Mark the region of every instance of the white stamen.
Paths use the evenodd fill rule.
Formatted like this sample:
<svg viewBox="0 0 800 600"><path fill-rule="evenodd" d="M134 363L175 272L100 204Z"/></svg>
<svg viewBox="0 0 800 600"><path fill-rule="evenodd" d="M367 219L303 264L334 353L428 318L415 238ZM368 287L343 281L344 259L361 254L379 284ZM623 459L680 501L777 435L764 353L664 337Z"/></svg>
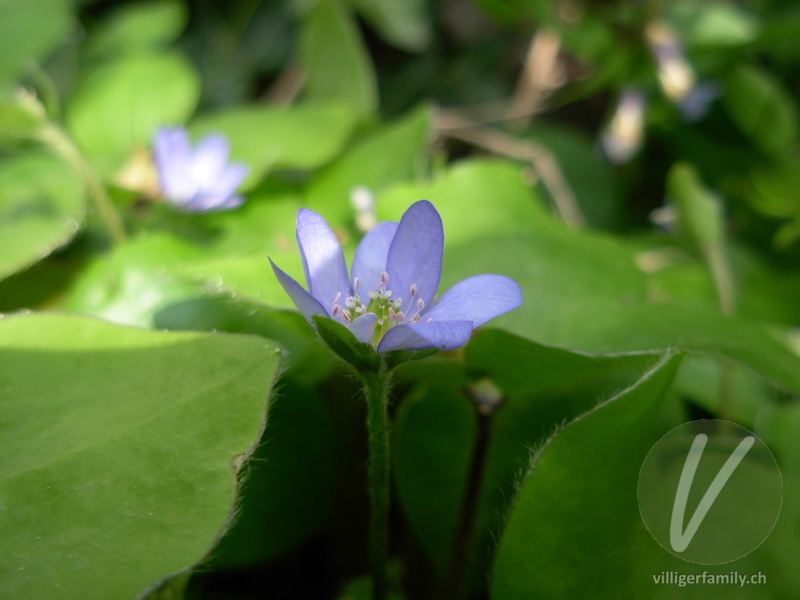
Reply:
<svg viewBox="0 0 800 600"><path fill-rule="evenodd" d="M339 315L342 311L342 307L338 304L334 304L331 313L333 317L335 317Z"/></svg>
<svg viewBox="0 0 800 600"><path fill-rule="evenodd" d="M421 320L419 313L414 313L411 318L410 321L414 323L419 323Z"/></svg>
<svg viewBox="0 0 800 600"><path fill-rule="evenodd" d="M353 289L354 293L358 291L359 283L359 279L357 276L353 281Z"/></svg>
<svg viewBox="0 0 800 600"><path fill-rule="evenodd" d="M354 308L354 310L355 312L360 314L364 312L364 310L365 310L363 306L358 306Z"/></svg>
<svg viewBox="0 0 800 600"><path fill-rule="evenodd" d="M332 301L333 305L334 304L338 301L342 294L341 292L337 292Z"/></svg>
<svg viewBox="0 0 800 600"><path fill-rule="evenodd" d="M432 318L428 318L426 322L428 322L428 323L433 321L433 319Z"/></svg>
<svg viewBox="0 0 800 600"><path fill-rule="evenodd" d="M342 321L347 325L349 325L351 320L349 315L347 312L343 312L341 316L342 317Z"/></svg>
<svg viewBox="0 0 800 600"><path fill-rule="evenodd" d="M425 304L422 298L418 298L420 299L417 299L417 307L419 311L422 311L424 309L425 305Z"/></svg>
<svg viewBox="0 0 800 600"><path fill-rule="evenodd" d="M384 324L384 320L381 318L382 319L378 319L377 322L378 325L382 325Z"/></svg>
<svg viewBox="0 0 800 600"><path fill-rule="evenodd" d="M410 287L410 294L412 297L412 298L416 295L417 291L417 286L416 284L412 284Z"/></svg>

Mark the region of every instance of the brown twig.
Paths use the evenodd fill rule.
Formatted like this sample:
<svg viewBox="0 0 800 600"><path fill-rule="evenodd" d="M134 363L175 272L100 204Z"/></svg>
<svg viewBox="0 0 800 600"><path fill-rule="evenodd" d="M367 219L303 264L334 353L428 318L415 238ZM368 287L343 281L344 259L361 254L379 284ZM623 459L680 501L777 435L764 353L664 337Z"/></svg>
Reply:
<svg viewBox="0 0 800 600"><path fill-rule="evenodd" d="M515 91L508 106L505 116L511 128L517 130L523 129L528 126L533 115L541 111L545 99L551 95L553 91L562 85L565 79L558 60L560 48L560 38L554 31L542 27L532 38L524 62L523 68L517 83Z"/></svg>
<svg viewBox="0 0 800 600"><path fill-rule="evenodd" d="M436 119L436 128L439 134L464 141L494 153L530 163L538 176L552 197L556 210L567 225L574 228L579 228L585 226L585 219L580 210L574 194L565 179L556 159L546 147L533 141L516 138L494 129L484 127L451 111L439 110Z"/></svg>

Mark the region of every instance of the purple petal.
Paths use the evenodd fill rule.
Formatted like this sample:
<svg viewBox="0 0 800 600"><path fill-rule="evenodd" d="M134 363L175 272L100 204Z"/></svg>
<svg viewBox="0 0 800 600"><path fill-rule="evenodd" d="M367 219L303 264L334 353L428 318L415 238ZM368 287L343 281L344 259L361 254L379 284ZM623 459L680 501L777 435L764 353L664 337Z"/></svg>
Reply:
<svg viewBox="0 0 800 600"><path fill-rule="evenodd" d="M310 293L326 308L331 307L336 297L340 294L338 302L343 302L346 297L350 295L350 288L344 256L338 240L324 219L318 214L308 209L299 209L296 230L307 282Z"/></svg>
<svg viewBox="0 0 800 600"><path fill-rule="evenodd" d="M378 224L367 233L357 247L352 266L352 274L353 282L358 277L360 289L374 290L380 281L380 275L387 269L387 260L389 249L398 227L398 223L390 222L383 222Z"/></svg>
<svg viewBox="0 0 800 600"><path fill-rule="evenodd" d="M517 283L505 276L489 274L472 276L456 284L446 291L437 302L422 313L423 322L430 318L439 321L463 320L472 322L473 327L478 327L493 318L517 308L522 303L521 290Z"/></svg>
<svg viewBox="0 0 800 600"><path fill-rule="evenodd" d="M431 302L436 292L440 280L444 237L441 217L429 201L423 200L415 203L406 211L401 220L389 250L386 270L389 276L388 289L392 290L394 297L402 297L407 303L413 300L410 296L410 286L415 283L417 289L416 298L421 298L426 305Z"/></svg>
<svg viewBox="0 0 800 600"><path fill-rule="evenodd" d="M230 151L229 144L225 137L218 135L209 135L199 142L192 155L191 162L191 175L198 189L205 191L209 190L222 176L226 167Z"/></svg>
<svg viewBox="0 0 800 600"><path fill-rule="evenodd" d="M377 347L378 352L382 352L401 349L406 350L420 350L435 347L445 350L455 349L466 344L469 340L473 327L471 321L434 321L432 322L409 323L393 326L384 336Z"/></svg>
<svg viewBox="0 0 800 600"><path fill-rule="evenodd" d="M197 213L201 212L229 210L233 209L239 206L243 203L243 198L239 196L208 194L201 193L196 195L187 202L181 206L184 211Z"/></svg>
<svg viewBox="0 0 800 600"><path fill-rule="evenodd" d="M181 128L170 129L162 128L157 131L153 149L154 160L158 174L162 193L166 198L174 202L181 203L187 201L194 193L194 188L190 173L189 162L191 151L190 142L187 132Z"/></svg>
<svg viewBox="0 0 800 600"><path fill-rule="evenodd" d="M352 321L349 327L350 330L360 342L371 343L373 334L375 321L377 320L377 314L373 313L364 313Z"/></svg>
<svg viewBox="0 0 800 600"><path fill-rule="evenodd" d="M269 259L273 270L280 283L293 302L306 319L310 320L313 315L318 315L329 316L324 307L295 281L295 280L275 265L273 261Z"/></svg>
<svg viewBox="0 0 800 600"><path fill-rule="evenodd" d="M211 182L204 191L209 194L224 197L232 196L236 190L247 176L249 170L247 166L241 163L233 163L226 168L215 181Z"/></svg>

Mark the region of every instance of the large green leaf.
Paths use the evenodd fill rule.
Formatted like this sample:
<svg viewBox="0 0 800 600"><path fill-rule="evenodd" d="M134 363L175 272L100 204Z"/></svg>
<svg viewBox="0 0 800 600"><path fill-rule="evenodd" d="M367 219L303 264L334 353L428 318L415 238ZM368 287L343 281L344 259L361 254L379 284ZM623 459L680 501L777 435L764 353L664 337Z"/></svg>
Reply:
<svg viewBox="0 0 800 600"><path fill-rule="evenodd" d="M320 166L335 157L350 135L353 125L353 113L347 109L320 105L285 108L265 106L246 106L202 116L192 124L191 131L198 136L213 132L224 133L231 143L232 159L244 161L252 169L247 182L253 183L271 169L289 168L308 169Z"/></svg>
<svg viewBox="0 0 800 600"><path fill-rule="evenodd" d="M538 450L515 498L499 546L492 580L492 599L497 600L537 597L548 598L626 598L643 597L632 592L633 583L620 562L635 555L635 549L642 542L636 537L642 528L636 502L636 487L639 468L651 444L657 440L651 425L678 365L676 356L667 356L632 387L567 425ZM651 584L643 578L640 585Z"/></svg>
<svg viewBox="0 0 800 600"><path fill-rule="evenodd" d="M4 87L10 79L14 78L30 65L30 61L40 59L57 44L68 29L71 3L64 0L33 0L22 2L11 0L0 0L0 88Z"/></svg>
<svg viewBox="0 0 800 600"><path fill-rule="evenodd" d="M583 355L543 346L498 330L488 330L477 333L465 351L470 375L452 364L437 364L441 376L426 372L423 364L401 368L398 377L400 382L413 381L416 387L404 404L398 416L396 443L396 474L399 497L413 533L441 576L446 573L452 560L458 521L479 426L475 407L463 391L470 378L487 375L503 395L502 404L488 423L486 452L481 458L484 466L472 536L468 547L465 585L474 590L485 584L489 563L503 519L503 515L520 469L527 464L530 448L538 445L556 428L636 381L657 359L657 355L649 354L612 357ZM437 489L435 496L428 493L429 489Z"/></svg>
<svg viewBox="0 0 800 600"><path fill-rule="evenodd" d="M377 85L369 54L353 21L345 9L336 0L318 0L305 17L302 31L300 49L300 65L305 73L305 99L310 102L333 103L348 107L361 117L367 116L374 112L377 106Z"/></svg>
<svg viewBox="0 0 800 600"><path fill-rule="evenodd" d="M42 258L69 240L78 229L82 221L85 208L83 184L77 174L61 161L47 154L30 154L0 161L0 279L7 276Z"/></svg>
<svg viewBox="0 0 800 600"><path fill-rule="evenodd" d="M800 390L800 358L789 350L785 342L761 325L742 319L725 317L714 310L649 302L646 294L644 276L635 268L629 248L610 239L590 234L541 230L535 235L489 236L447 248L442 288L470 275L491 272L508 275L522 286L523 302L521 307L496 319L493 324L542 343L601 353L609 353L676 348L720 354L751 367L779 384L794 390Z"/></svg>
<svg viewBox="0 0 800 600"><path fill-rule="evenodd" d="M407 183L396 185L382 196L378 205L378 219L398 221L407 208L419 199L428 199L435 205L442 218L445 232L445 247L449 248L487 234L509 234L526 233L543 227L551 228L557 225L550 217L543 205L523 180L522 168L518 165L507 161L491 160L472 160L459 163L441 174L429 183Z"/></svg>
<svg viewBox="0 0 800 600"><path fill-rule="evenodd" d="M102 64L82 79L67 108L66 120L69 130L89 158L101 172L107 173L120 166L128 154L138 147L145 147L150 144L158 127L183 123L192 113L199 99L200 87L198 79L192 67L180 54L168 53L134 55Z"/></svg>
<svg viewBox="0 0 800 600"><path fill-rule="evenodd" d="M277 348L261 338L218 334L148 332L79 317L52 315L9 316L0 323L0 377L3 381L0 468L0 589L6 598L112 598L136 598L163 579L194 566L209 552L231 517L237 488L237 476L264 428L267 401L280 358Z"/></svg>

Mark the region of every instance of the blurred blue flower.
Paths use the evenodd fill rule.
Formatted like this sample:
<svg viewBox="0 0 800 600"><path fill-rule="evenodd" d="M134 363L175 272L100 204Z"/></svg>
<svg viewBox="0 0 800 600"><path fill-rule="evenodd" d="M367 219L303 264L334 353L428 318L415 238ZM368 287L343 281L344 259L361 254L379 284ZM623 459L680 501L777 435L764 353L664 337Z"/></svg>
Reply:
<svg viewBox="0 0 800 600"><path fill-rule="evenodd" d="M154 146L154 159L160 183L161 193L168 202L186 212L198 212L232 209L242 204L243 197L233 194L248 174L248 168L242 163L228 163L230 151L229 143L224 136L216 134L208 135L192 148L187 131L182 128L162 128L157 131Z"/></svg>
<svg viewBox="0 0 800 600"><path fill-rule="evenodd" d="M642 144L644 133L644 121L646 102L646 97L641 91L634 89L625 89L620 95L613 115L610 121L603 131L600 140L601 147L609 160L615 164L622 164L630 160L639 150Z"/></svg>
<svg viewBox="0 0 800 600"><path fill-rule="evenodd" d="M313 315L321 315L340 320L360 341L372 344L378 352L397 350L420 350L429 348L454 349L467 343L473 329L494 318L521 305L521 291L518 284L505 276L489 274L470 277L454 285L438 299L434 298L439 285L443 252L443 230L441 218L432 203L422 200L412 205L398 222L381 222L368 232L357 248L352 267L352 280L348 275L342 249L332 230L321 216L306 208L298 212L296 231L309 292L269 260L277 278L302 314L310 320Z"/></svg>
<svg viewBox="0 0 800 600"><path fill-rule="evenodd" d="M701 119L708 111L712 102L721 96L721 90L719 85L713 81L703 81L695 84L691 90L678 102L678 107L685 120L692 122Z"/></svg>

